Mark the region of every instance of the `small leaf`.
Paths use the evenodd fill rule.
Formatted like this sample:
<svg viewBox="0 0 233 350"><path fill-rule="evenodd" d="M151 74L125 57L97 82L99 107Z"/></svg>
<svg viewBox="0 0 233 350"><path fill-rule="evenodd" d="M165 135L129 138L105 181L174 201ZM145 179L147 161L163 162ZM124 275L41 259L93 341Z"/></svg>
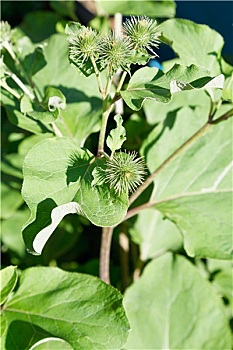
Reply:
<svg viewBox="0 0 233 350"><path fill-rule="evenodd" d="M44 104L48 109L54 116L56 119L59 115L60 111L60 109L64 109L63 110L66 108L66 101L65 97L59 89L52 87L48 87L46 90L44 100Z"/></svg>
<svg viewBox="0 0 233 350"><path fill-rule="evenodd" d="M99 186L104 184L105 182L106 173L104 169L101 167L97 167L99 166L95 167L93 171L92 172L93 179L91 183L91 184L94 188L94 186Z"/></svg>
<svg viewBox="0 0 233 350"><path fill-rule="evenodd" d="M14 288L16 284L18 278L17 273L17 267L13 266L9 266L0 271L1 285L0 283L1 288L0 299L0 304L2 305L6 300L9 295Z"/></svg>
<svg viewBox="0 0 233 350"><path fill-rule="evenodd" d="M113 153L117 150L121 148L122 145L126 139L126 132L124 127L122 126L123 120L121 116L122 115L117 114L114 118L117 124L117 127L114 129L112 129L106 141L107 145Z"/></svg>
<svg viewBox="0 0 233 350"><path fill-rule="evenodd" d="M82 26L80 23L73 21L69 23L68 23L65 28L65 33L70 36L70 35L74 35L74 36L78 34Z"/></svg>
<svg viewBox="0 0 233 350"><path fill-rule="evenodd" d="M66 105L66 101L64 96L60 90L52 87L47 87L45 95L43 101L40 103L36 102L32 102L27 95L23 95L20 102L20 108L21 112L37 120L39 120L45 123L52 123L59 117L60 113L60 109L65 109Z"/></svg>

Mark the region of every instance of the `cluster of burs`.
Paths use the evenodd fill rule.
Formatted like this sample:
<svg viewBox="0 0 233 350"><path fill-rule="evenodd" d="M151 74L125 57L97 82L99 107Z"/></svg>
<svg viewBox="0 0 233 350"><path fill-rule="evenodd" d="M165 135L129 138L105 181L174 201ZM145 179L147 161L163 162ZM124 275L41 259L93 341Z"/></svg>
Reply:
<svg viewBox="0 0 233 350"><path fill-rule="evenodd" d="M81 68L88 60L93 64L98 64L98 69L101 70L108 68L108 75L114 75L119 68L124 71L128 71L131 64L139 63L143 64L151 58L157 56L154 50L158 47L160 33L156 21L144 16L132 16L123 23L122 30L118 32L111 31L109 34L103 35L88 27L82 26L78 23L73 22L67 26L66 31L68 35L69 45L69 55L70 59L73 63Z"/></svg>

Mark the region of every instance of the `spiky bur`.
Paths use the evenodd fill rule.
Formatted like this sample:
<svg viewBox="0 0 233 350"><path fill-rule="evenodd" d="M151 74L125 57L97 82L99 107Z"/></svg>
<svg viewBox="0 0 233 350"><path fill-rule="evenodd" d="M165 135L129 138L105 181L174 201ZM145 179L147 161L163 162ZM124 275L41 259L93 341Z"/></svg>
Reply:
<svg viewBox="0 0 233 350"><path fill-rule="evenodd" d="M0 24L0 49L1 51L7 42L8 44L11 40L12 33L11 30L11 26L7 23L9 22L1 21Z"/></svg>
<svg viewBox="0 0 233 350"><path fill-rule="evenodd" d="M157 21L151 19L146 16L133 16L126 20L126 21L123 25L124 31L126 36L129 37L132 43L135 50L147 49L152 53L154 57L159 55L154 52L154 48L158 48L159 41L160 43L159 36L162 34L158 30Z"/></svg>
<svg viewBox="0 0 233 350"><path fill-rule="evenodd" d="M128 71L129 69L130 60L132 47L132 44L129 38L124 37L120 34L116 34L113 32L104 37L102 44L101 60L101 64L105 66L109 66L109 70L110 76L114 75L119 67L124 71Z"/></svg>
<svg viewBox="0 0 233 350"><path fill-rule="evenodd" d="M97 32L88 27L81 27L80 31L76 34L78 35L73 35L69 37L69 50L70 58L73 62L77 64L81 64L85 62L88 58L93 57L97 59L101 51L100 38Z"/></svg>
<svg viewBox="0 0 233 350"><path fill-rule="evenodd" d="M138 186L144 181L144 177L146 174L146 166L143 157L137 158L137 152L127 153L123 152L119 152L114 154L114 158L106 160L106 168L105 172L106 176L105 182L110 184L110 188L114 188L114 189L117 194L120 194L124 192L127 193L135 191Z"/></svg>

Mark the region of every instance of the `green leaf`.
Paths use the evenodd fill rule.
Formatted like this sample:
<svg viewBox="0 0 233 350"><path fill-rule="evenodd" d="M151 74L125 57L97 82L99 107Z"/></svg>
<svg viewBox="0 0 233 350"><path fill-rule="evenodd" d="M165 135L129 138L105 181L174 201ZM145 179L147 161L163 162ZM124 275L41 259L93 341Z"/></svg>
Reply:
<svg viewBox="0 0 233 350"><path fill-rule="evenodd" d="M169 253L148 264L139 280L126 290L124 304L128 318L132 328L125 349L221 349L231 349L231 335L223 305L210 283L202 277L198 270L187 260L181 256L173 256Z"/></svg>
<svg viewBox="0 0 233 350"><path fill-rule="evenodd" d="M23 271L20 280L20 285L16 293L6 305L4 309L4 314L7 319L9 326L7 332L5 347L8 349L27 349L37 342L41 339L45 338L44 334L47 333L47 337L54 337L62 339L71 345L73 349L84 349L88 350L103 349L109 350L110 348L121 349L125 343L128 335L129 327L122 305L122 297L119 291L95 277L88 275L66 272L56 268L36 267ZM15 336L24 330L24 337ZM40 281L40 283L35 283L35 281Z"/></svg>
<svg viewBox="0 0 233 350"><path fill-rule="evenodd" d="M95 158L88 150L78 148L76 144L68 138L48 138L38 143L28 154L25 159L23 168L24 178L22 193L23 197L31 211L31 217L24 227L23 234L27 248L36 253L33 242L37 235L44 229L51 224L50 229L55 227L52 222L51 214L54 209L60 210L65 208L67 214L66 207L58 207L75 201L80 212L94 224L98 226L110 226L119 223L125 216L128 206L128 198L127 194L116 195L115 191L105 184L100 187L93 187L91 184L93 179L92 172L96 166L102 166L103 161ZM48 232L44 230L41 235L45 234L47 238Z"/></svg>
<svg viewBox="0 0 233 350"><path fill-rule="evenodd" d="M21 112L29 116L46 124L52 123L59 117L61 108L63 111L66 107L66 100L64 96L59 89L52 87L47 87L43 101L40 103L37 102L33 103L26 94L22 96L20 103L20 108Z"/></svg>
<svg viewBox="0 0 233 350"><path fill-rule="evenodd" d="M187 122L188 128L186 125L186 114L182 112L179 123L182 123L183 127L183 131L189 130L191 124L195 123L196 119L201 119L201 123L203 122L208 119L208 115L210 108L210 104L211 100L204 90L193 90L189 91L184 91L180 93L172 95L171 101L167 104L148 99L144 101L143 108L146 115L147 122L152 125L157 124L160 122L164 122L164 126L166 125L169 129L169 119L170 119L173 131L177 124L175 120L184 108L188 114L192 114L191 110L195 110L193 117L189 116ZM172 139L169 135L169 143L172 142L176 134L174 133ZM197 117L204 115L204 118ZM196 126L201 127L200 123ZM166 130L162 133L166 132Z"/></svg>
<svg viewBox="0 0 233 350"><path fill-rule="evenodd" d="M176 64L166 73L162 73L162 71L155 68L151 68L147 67L139 69L132 77L129 82L127 89L125 91L121 91L121 95L128 106L134 110L139 110L142 106L145 99L152 99L157 101L166 103L170 101L171 99L170 85L171 81L176 80L184 81L186 85L187 84L191 84L197 80L195 88L203 87L203 80L197 81L199 79L205 77L205 83L209 82L212 78L208 77L209 73L206 69L193 65L187 67Z"/></svg>
<svg viewBox="0 0 233 350"><path fill-rule="evenodd" d="M160 212L154 209L151 208L144 210L139 213L133 226L129 231L132 238L135 243L139 244L140 250L140 259L144 261L153 258L170 250L174 251L181 248L183 243L182 237L175 224L168 220L163 217ZM145 223L149 223L145 226Z"/></svg>
<svg viewBox="0 0 233 350"><path fill-rule="evenodd" d="M43 47L32 43L31 39L27 36L23 36L17 40L16 46L17 48L17 55L20 61L20 64L19 69L21 70L21 74L24 76L26 75L27 79L31 79L34 74L36 73L46 65L46 61L44 57Z"/></svg>
<svg viewBox="0 0 233 350"><path fill-rule="evenodd" d="M174 1L169 0L165 1L147 0L136 1L128 0L108 1L104 0L96 0L97 9L98 7L103 11L103 10L108 14L122 13L124 15L146 15L152 17L161 18L165 17L166 18L175 16L175 11L176 5Z"/></svg>
<svg viewBox="0 0 233 350"><path fill-rule="evenodd" d="M212 75L217 75L221 73L219 62L222 48L224 43L221 35L207 26L198 24L188 20L182 19L171 19L164 22L159 26L164 39L172 46L173 50L177 53L181 60L181 63L187 65L193 64L204 67L210 71Z"/></svg>
<svg viewBox="0 0 233 350"><path fill-rule="evenodd" d="M74 20L77 21L78 19L76 13L76 4L74 0L72 1L50 1L49 4L53 10L63 17L69 17Z"/></svg>
<svg viewBox="0 0 233 350"><path fill-rule="evenodd" d="M167 200L163 203L156 205L156 208L161 211L164 215L175 223L180 230L184 237L184 246L189 256L196 257L209 257L221 259L232 259L232 231L233 227L231 222L232 212L232 190L220 191L215 190L211 193L193 194L183 195L178 198Z"/></svg>
<svg viewBox="0 0 233 350"><path fill-rule="evenodd" d="M1 305L5 302L9 295L11 293L15 286L18 278L17 271L17 267L13 266L9 266L0 271L1 283L0 303Z"/></svg>
<svg viewBox="0 0 233 350"><path fill-rule="evenodd" d="M117 114L114 118L114 119L116 122L117 126L116 128L111 130L109 136L108 136L106 141L107 145L112 152L113 153L117 150L119 150L126 139L126 132L124 127L122 126L123 120L121 115Z"/></svg>
<svg viewBox="0 0 233 350"><path fill-rule="evenodd" d="M80 214L82 211L80 206L75 202L72 202L58 206L51 211L51 224L48 226L44 228L36 235L34 240L33 243L33 252L40 255L46 243L58 225L64 217L65 215L70 214Z"/></svg>
<svg viewBox="0 0 233 350"><path fill-rule="evenodd" d="M3 220L1 225L2 233L1 237L2 243L7 250L9 251L9 250L13 252L18 256L22 258L24 257L26 252L25 247L22 236L21 231L22 226L28 218L30 213L29 214L29 210L17 210L19 211L15 212L13 216L6 220Z"/></svg>
<svg viewBox="0 0 233 350"><path fill-rule="evenodd" d="M61 339L57 338L53 338L49 337L51 338L45 338L39 341L30 348L29 350L68 350L73 350L73 349L68 343Z"/></svg>
<svg viewBox="0 0 233 350"><path fill-rule="evenodd" d="M207 127L199 137L195 139L192 144L187 147L185 151L181 152L160 171L155 178L154 183L155 188L152 195L151 200L155 203L155 207L176 224L180 230L184 237L184 245L187 252L190 256L209 257L219 259L230 259L232 250L232 230L231 226L232 222L232 197L231 181L232 157L230 148L231 140L231 121L230 119L215 126ZM153 169L156 163L158 167L177 149L178 143L173 150L168 143L169 135L164 136L161 134L159 140L158 147L154 146L149 158L147 158L149 167ZM172 140L174 132L177 132L176 137L178 138L184 131L184 125L179 130L175 128L170 129L170 139ZM157 162L155 156L163 145L166 149Z"/></svg>
<svg viewBox="0 0 233 350"><path fill-rule="evenodd" d="M44 11L35 11L27 13L24 17L23 21L20 25L20 29L28 36L29 36L34 43L40 43L46 39L48 39L52 34L56 33L56 25L59 20L61 20L61 17L55 13L51 11L47 11L43 10Z"/></svg>
<svg viewBox="0 0 233 350"><path fill-rule="evenodd" d="M214 78L209 80L207 83L206 78L198 81L198 87L204 89L208 91L211 91L212 88L218 88L222 89L224 84L224 75L222 74ZM195 89L195 86L190 84L188 84L179 80L172 80L170 84L170 90L172 94L186 90L190 90Z"/></svg>
<svg viewBox="0 0 233 350"><path fill-rule="evenodd" d="M6 219L10 218L14 215L16 211L23 203L23 199L21 195L19 190L17 189L12 188L11 183L9 183L1 182L1 198L2 202L1 209L1 218Z"/></svg>
<svg viewBox="0 0 233 350"><path fill-rule="evenodd" d="M233 103L233 74L232 76L227 78L225 82L224 88L222 94L223 99L226 101L231 102Z"/></svg>
<svg viewBox="0 0 233 350"><path fill-rule="evenodd" d="M50 132L51 130L50 126L45 126L42 122L35 120L31 117L27 116L20 112L20 105L19 101L12 97L12 95L8 92L3 89L2 88L2 92L1 99L2 97L3 107L5 108L7 116L9 120L12 124L17 126L21 128L36 134L43 132Z"/></svg>

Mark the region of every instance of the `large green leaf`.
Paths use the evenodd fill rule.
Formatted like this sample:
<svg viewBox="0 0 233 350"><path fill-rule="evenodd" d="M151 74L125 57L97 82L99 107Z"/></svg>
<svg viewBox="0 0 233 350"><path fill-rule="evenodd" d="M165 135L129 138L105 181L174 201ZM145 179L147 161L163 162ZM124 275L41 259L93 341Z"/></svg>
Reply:
<svg viewBox="0 0 233 350"><path fill-rule="evenodd" d="M139 110L141 107L145 99L152 99L156 101L167 103L171 100L172 84L177 82L182 85L181 90L185 89L202 88L214 79L209 76L209 72L205 68L192 65L188 67L176 64L166 73L162 73L159 69L146 67L140 69L134 74L130 80L126 90L121 92L121 95L128 106L134 110Z"/></svg>
<svg viewBox="0 0 233 350"><path fill-rule="evenodd" d="M144 210L139 213L133 226L129 231L132 238L135 243L139 244L140 250L140 259L144 261L145 260L151 259L170 250L175 251L182 247L183 242L182 237L175 224L169 220L164 218L160 212L152 208Z"/></svg>
<svg viewBox="0 0 233 350"><path fill-rule="evenodd" d="M149 0L134 1L130 0L107 1L105 0L96 0L97 8L104 10L108 14L122 13L124 15L146 15L152 17L160 18L164 17L168 18L170 17L174 17L175 11L176 6L174 1L170 0L163 1Z"/></svg>
<svg viewBox="0 0 233 350"><path fill-rule="evenodd" d="M20 285L14 296L5 304L4 313L9 324L6 334L5 349L27 350L35 343L47 336L61 338L70 344L74 350L121 349L125 343L128 335L129 327L122 305L122 297L119 291L106 284L96 277L82 274L65 272L57 268L36 267L23 271L20 280ZM23 337L19 336L23 331Z"/></svg>
<svg viewBox="0 0 233 350"><path fill-rule="evenodd" d="M98 226L111 226L120 222L125 216L128 206L128 195L123 193L119 196L107 185L92 187L91 183L93 179L92 172L96 166L102 166L102 159L97 159L86 149L80 149L73 141L68 138L48 138L38 143L28 154L25 159L23 168L24 178L22 194L31 211L31 217L24 228L23 235L28 249L40 253L44 245L64 215L71 213L77 213L82 214L88 218L91 222ZM35 246L32 245L36 238Z"/></svg>
<svg viewBox="0 0 233 350"><path fill-rule="evenodd" d="M17 210L19 211L15 212L13 216L8 219L1 222L1 228L2 232L1 237L2 243L4 248L13 252L18 256L22 258L25 256L26 251L21 232L22 226L28 218L29 214L29 210Z"/></svg>
<svg viewBox="0 0 233 350"><path fill-rule="evenodd" d="M199 137L184 151L178 153L176 157L165 166L161 172L157 175L154 181L154 190L151 199L162 213L177 224L184 237L184 244L188 254L192 256L209 257L220 259L230 259L232 250L232 199L231 172L232 168L231 141L231 120L229 120L217 125L205 129L205 132ZM157 149L155 144L148 160L148 166L154 169L165 161L177 148L172 150L169 144L169 136L161 134L159 140ZM181 137L183 133L187 135L187 131L181 122L180 130L176 129L170 128L170 140L173 140L173 133L176 132L176 138ZM162 143L166 151L161 153ZM157 163L156 160L156 154L160 154Z"/></svg>
<svg viewBox="0 0 233 350"><path fill-rule="evenodd" d="M221 73L219 62L222 48L224 43L222 36L218 33L205 25L201 25L185 19L171 19L162 23L160 27L163 36L171 45L173 49L178 55L180 58L182 63L188 65L193 64L204 67L210 71L213 76Z"/></svg>
<svg viewBox="0 0 233 350"><path fill-rule="evenodd" d="M211 284L205 279L201 275L195 267L183 257L179 256L174 257L169 253L151 262L145 269L141 278L126 291L124 300L124 304L128 318L132 328L125 349L209 349L220 349L231 350L231 337L224 308L222 303Z"/></svg>
<svg viewBox="0 0 233 350"><path fill-rule="evenodd" d="M1 218L6 219L11 218L13 215L17 210L23 203L23 199L20 193L20 190L16 189L10 185L12 184L10 183L1 182L1 198L2 202L1 209Z"/></svg>

